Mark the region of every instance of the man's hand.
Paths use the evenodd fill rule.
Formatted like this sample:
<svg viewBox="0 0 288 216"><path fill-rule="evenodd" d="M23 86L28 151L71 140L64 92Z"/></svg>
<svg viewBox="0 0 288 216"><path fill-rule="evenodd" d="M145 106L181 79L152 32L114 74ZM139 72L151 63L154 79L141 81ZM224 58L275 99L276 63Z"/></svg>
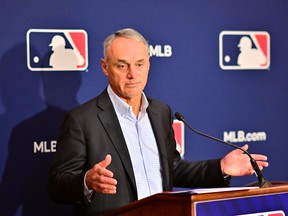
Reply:
<svg viewBox="0 0 288 216"><path fill-rule="evenodd" d="M111 155L106 155L105 159L97 164L96 164L89 170L88 171L86 177L86 184L89 189L99 193L114 194L116 193L116 190L117 180L113 178L113 173L109 170L105 168L111 163L112 159Z"/></svg>
<svg viewBox="0 0 288 216"><path fill-rule="evenodd" d="M239 149L236 149L227 154L226 156L222 158L221 163L221 165L222 173L226 175L235 176L242 176L254 174L254 170L250 162L250 158ZM260 170L261 170L265 167L268 167L267 157L265 155L257 154L251 154L252 157L256 160ZM242 147L243 150L248 150L248 146L247 144Z"/></svg>

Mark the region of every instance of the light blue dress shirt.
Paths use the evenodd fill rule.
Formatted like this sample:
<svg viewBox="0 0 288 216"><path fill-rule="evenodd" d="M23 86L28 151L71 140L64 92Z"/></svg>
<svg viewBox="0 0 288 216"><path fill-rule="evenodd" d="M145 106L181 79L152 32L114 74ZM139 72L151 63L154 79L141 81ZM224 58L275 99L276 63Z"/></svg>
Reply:
<svg viewBox="0 0 288 216"><path fill-rule="evenodd" d="M149 118L146 110L149 105L148 101L144 93L142 93L142 97L141 108L137 119L132 111L132 107L119 98L112 90L110 86L108 86L108 93L110 98L112 102L122 129L132 163L134 174L136 181L137 190L138 194L138 200L146 197L163 191L162 175L161 170L158 148Z"/></svg>

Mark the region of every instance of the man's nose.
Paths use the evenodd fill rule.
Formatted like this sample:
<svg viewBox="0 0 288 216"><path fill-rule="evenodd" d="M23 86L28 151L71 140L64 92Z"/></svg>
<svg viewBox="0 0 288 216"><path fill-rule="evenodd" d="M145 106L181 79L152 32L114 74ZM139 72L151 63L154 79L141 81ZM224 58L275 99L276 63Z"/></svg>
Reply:
<svg viewBox="0 0 288 216"><path fill-rule="evenodd" d="M129 79L134 78L137 76L137 70L135 66L130 65L130 67L128 69L128 73L127 74L128 78L131 78Z"/></svg>

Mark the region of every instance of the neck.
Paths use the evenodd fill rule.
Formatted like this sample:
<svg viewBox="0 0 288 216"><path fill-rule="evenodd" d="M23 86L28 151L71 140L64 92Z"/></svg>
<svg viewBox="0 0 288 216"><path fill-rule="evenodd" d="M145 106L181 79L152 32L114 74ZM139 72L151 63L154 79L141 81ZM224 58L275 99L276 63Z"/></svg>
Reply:
<svg viewBox="0 0 288 216"><path fill-rule="evenodd" d="M140 111L142 99L142 95L141 97L139 97L131 99L123 99L128 105L132 107L132 110L136 118L138 118L139 113Z"/></svg>

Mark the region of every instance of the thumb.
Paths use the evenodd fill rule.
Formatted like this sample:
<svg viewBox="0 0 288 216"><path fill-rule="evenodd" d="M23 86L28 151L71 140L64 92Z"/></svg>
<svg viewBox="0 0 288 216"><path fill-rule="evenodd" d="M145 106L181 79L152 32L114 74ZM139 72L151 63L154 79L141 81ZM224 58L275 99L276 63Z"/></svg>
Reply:
<svg viewBox="0 0 288 216"><path fill-rule="evenodd" d="M104 160L98 163L101 167L105 168L110 165L110 164L112 160L112 159L111 155L107 154Z"/></svg>
<svg viewBox="0 0 288 216"><path fill-rule="evenodd" d="M245 144L245 145L241 147L244 151L247 151L249 147L248 144Z"/></svg>

